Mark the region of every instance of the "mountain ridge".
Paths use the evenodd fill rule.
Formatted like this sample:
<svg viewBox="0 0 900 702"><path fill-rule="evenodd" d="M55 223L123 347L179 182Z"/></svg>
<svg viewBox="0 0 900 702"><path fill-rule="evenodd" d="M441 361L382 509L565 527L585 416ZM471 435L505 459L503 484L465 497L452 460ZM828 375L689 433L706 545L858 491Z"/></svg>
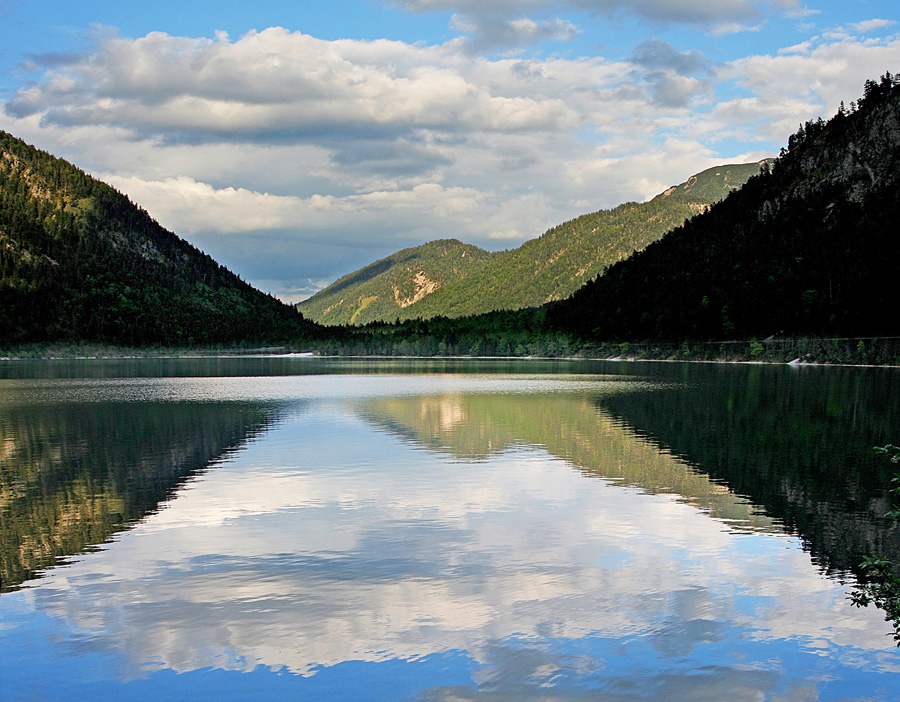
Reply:
<svg viewBox="0 0 900 702"><path fill-rule="evenodd" d="M340 278L328 287L325 295L319 294L296 306L316 322L328 325L355 323L364 314L364 323L377 319L393 319L397 312L411 306L438 288L464 276L495 255L474 245L465 244L455 239L438 239L419 246L403 249Z"/></svg>
<svg viewBox="0 0 900 702"><path fill-rule="evenodd" d="M427 259L428 247L451 240L441 240L403 250L347 275L297 306L308 317L322 324L355 324L442 316L459 317L505 309L520 309L563 299L617 261L648 245L685 220L702 212L759 171L762 161L745 164L725 164L706 169L644 203L632 202L580 216L556 226L515 249L490 253L472 246L478 253L451 275L433 276L428 270L435 265ZM420 284L415 299L392 297L385 283L390 278L392 286L416 288L415 278L432 283L429 289ZM419 267L401 264L417 260Z"/></svg>
<svg viewBox="0 0 900 702"><path fill-rule="evenodd" d="M7 343L91 341L136 346L155 344L189 346L196 344L307 338L316 328L291 307L255 289L202 252L163 227L121 193L69 163L36 148L6 132L0 130L0 341Z"/></svg>
<svg viewBox="0 0 900 702"><path fill-rule="evenodd" d="M765 337L787 333L817 336L895 335L899 333L900 286L896 284L896 263L900 254L900 81L886 72L880 83L866 80L864 96L848 111L842 107L828 123L820 119L803 124L773 165L701 216L684 224L547 310L547 319L553 328L591 340L693 340Z"/></svg>

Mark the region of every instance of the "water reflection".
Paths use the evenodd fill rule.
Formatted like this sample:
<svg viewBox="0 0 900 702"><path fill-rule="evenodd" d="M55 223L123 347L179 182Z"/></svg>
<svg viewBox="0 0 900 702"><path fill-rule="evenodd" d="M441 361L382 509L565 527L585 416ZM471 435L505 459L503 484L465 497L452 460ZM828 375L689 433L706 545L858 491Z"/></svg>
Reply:
<svg viewBox="0 0 900 702"><path fill-rule="evenodd" d="M765 508L766 513L782 521L789 530L799 533L818 564L830 571L852 570L865 555L882 554L900 561L900 530L883 518L888 508L886 489L892 476L891 465L873 452L872 447L895 441L900 428L900 371L894 369L818 368L684 366L676 370L683 383L670 383L661 392L628 392L597 397L597 406L661 448Z"/></svg>
<svg viewBox="0 0 900 702"><path fill-rule="evenodd" d="M735 527L781 532L783 527L748 500L733 493L727 486L660 451L652 444L638 439L633 431L596 406L602 398L639 391L664 394L663 386L648 387L638 383L610 383L602 390L590 394L496 395L458 394L437 397L379 398L359 404L361 415L374 424L423 446L448 453L458 459L482 461L518 446L539 447L570 463L585 474L613 480L654 493L673 493L688 503Z"/></svg>
<svg viewBox="0 0 900 702"><path fill-rule="evenodd" d="M673 385L623 377L326 376L262 379L201 379L104 385L107 400L119 392L118 415L144 404L185 412L178 424L207 406L279 413L260 438L222 456L212 469L179 486L176 498L95 552L54 570L33 587L3 597L4 687L8 697L156 698L173 697L347 699L838 699L844 697L887 699L900 680L900 666L878 612L849 608L841 585L821 572L781 524L697 469L642 438L608 408L616 398L671 393ZM60 386L69 395L80 386L51 384L29 397L48 408Z"/></svg>
<svg viewBox="0 0 900 702"><path fill-rule="evenodd" d="M9 394L0 394L0 519L2 523L0 547L0 575L3 591L11 590L63 556L77 554L89 546L103 543L114 533L145 516L172 494L174 487L243 444L274 419L274 409L260 404L211 403L170 404L158 402L65 403L48 405L20 404Z"/></svg>

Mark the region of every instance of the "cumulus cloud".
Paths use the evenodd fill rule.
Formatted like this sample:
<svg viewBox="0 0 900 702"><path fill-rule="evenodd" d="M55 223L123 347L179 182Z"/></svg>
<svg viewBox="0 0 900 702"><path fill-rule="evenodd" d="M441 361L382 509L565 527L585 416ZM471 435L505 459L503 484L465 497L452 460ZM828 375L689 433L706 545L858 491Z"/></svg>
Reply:
<svg viewBox="0 0 900 702"><path fill-rule="evenodd" d="M819 40L805 54L795 53L774 56L766 55L746 57L719 68L719 79L734 79L752 96L720 101L709 116L729 115L719 125L754 125L759 137L784 139L784 133L792 133L802 121L810 119L810 106L816 106L818 115L828 117L835 113L840 102L856 98L862 92L861 77L876 78L888 67L900 64L900 36L894 36L882 42L861 41L851 37L843 37L836 41Z"/></svg>
<svg viewBox="0 0 900 702"><path fill-rule="evenodd" d="M8 114L20 118L41 112L45 121L65 126L89 124L117 124L131 129L139 136L160 136L178 140L262 140L276 142L414 138L419 130L463 131L509 131L560 128L573 118L563 101L547 96L499 94L465 79L439 47L424 48L385 40L372 42L326 41L280 28L250 33L233 43L221 35L215 40L174 37L157 31L135 40L116 37L101 38L96 53L58 65L44 81L18 91L5 107Z"/></svg>
<svg viewBox="0 0 900 702"><path fill-rule="evenodd" d="M897 21L882 19L873 19L851 24L850 26L858 32L865 33L882 29L895 25Z"/></svg>
<svg viewBox="0 0 900 702"><path fill-rule="evenodd" d="M707 74L710 70L710 63L699 51L679 51L672 45L660 39L650 39L638 45L632 54L631 62L643 70L643 78L648 85L653 100L660 105L673 108L686 107L694 95L708 89L710 85L708 81L695 77L691 74Z"/></svg>
<svg viewBox="0 0 900 702"><path fill-rule="evenodd" d="M408 190L378 191L341 197L330 195L314 195L308 198L275 195L231 187L217 188L185 176L158 181L146 181L136 177L123 177L108 173L104 180L131 194L150 210L159 213L162 224L187 234L211 229L223 233L236 233L250 230L283 229L302 220L306 226L318 228L340 228L352 218L369 215L381 211L389 211L395 216L406 210L413 210L419 215L426 214L436 218L447 218L478 212L483 198L477 190L457 187L448 188L435 183L420 184Z"/></svg>
<svg viewBox="0 0 900 702"><path fill-rule="evenodd" d="M643 41L635 47L631 58L632 62L649 69L669 69L682 75L686 75L706 71L709 66L709 62L699 51L678 51L676 47L658 38Z"/></svg>

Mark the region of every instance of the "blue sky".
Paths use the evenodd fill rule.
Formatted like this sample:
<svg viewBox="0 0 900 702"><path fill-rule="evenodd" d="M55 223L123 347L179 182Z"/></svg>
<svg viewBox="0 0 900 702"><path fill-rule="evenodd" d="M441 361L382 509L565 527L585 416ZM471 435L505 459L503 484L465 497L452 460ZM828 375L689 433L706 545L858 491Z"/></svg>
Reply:
<svg viewBox="0 0 900 702"><path fill-rule="evenodd" d="M406 246L449 236L490 249L511 248L578 214L650 197L707 166L774 155L801 121L833 114L840 102L857 99L865 79L900 70L900 8L895 0L493 0L353 0L336 4L261 0L251 3L161 1L136 5L112 1L0 0L0 127L81 167L125 192L161 222L255 284L288 300L299 300L344 274Z"/></svg>

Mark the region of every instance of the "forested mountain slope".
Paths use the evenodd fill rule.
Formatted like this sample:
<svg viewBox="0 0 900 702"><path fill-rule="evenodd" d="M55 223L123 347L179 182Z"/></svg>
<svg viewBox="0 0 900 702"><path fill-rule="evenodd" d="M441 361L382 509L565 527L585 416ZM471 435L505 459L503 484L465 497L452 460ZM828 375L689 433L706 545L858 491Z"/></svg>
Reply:
<svg viewBox="0 0 900 702"><path fill-rule="evenodd" d="M440 288L462 279L496 255L474 246L465 244L454 239L431 241L423 245L402 250L341 278L309 299L297 305L303 314L319 323L328 325L351 324L363 324L376 320L393 320L402 315L403 311Z"/></svg>
<svg viewBox="0 0 900 702"><path fill-rule="evenodd" d="M551 306L546 320L556 328L596 340L667 340L766 337L770 335L900 335L900 285L897 274L900 247L900 82L888 73L879 83L867 80L864 97L848 111L843 109L827 123L820 119L802 126L769 171L749 180L741 190L628 259L616 265L567 300Z"/></svg>
<svg viewBox="0 0 900 702"><path fill-rule="evenodd" d="M301 339L315 327L291 307L258 291L206 255L161 226L125 196L63 160L36 149L5 132L0 132L0 342L83 341L133 345L156 344L187 345L202 343Z"/></svg>
<svg viewBox="0 0 900 702"><path fill-rule="evenodd" d="M517 309L536 306L566 297L614 263L645 247L688 218L704 211L759 172L760 163L724 165L705 170L679 185L672 187L645 203L625 203L615 208L584 215L549 230L539 238L531 240L514 250L501 252L463 279L442 288L402 312L401 318L429 318L440 315L454 317L473 315L500 309Z"/></svg>
<svg viewBox="0 0 900 702"><path fill-rule="evenodd" d="M298 306L306 316L325 324L365 324L375 320L388 321L442 316L457 317L499 310L536 306L566 297L613 263L643 248L686 219L703 211L760 171L760 163L725 165L708 169L671 188L645 203L625 203L615 208L584 215L548 230L545 234L515 249L491 254L455 241L437 241L392 255L343 278Z"/></svg>

